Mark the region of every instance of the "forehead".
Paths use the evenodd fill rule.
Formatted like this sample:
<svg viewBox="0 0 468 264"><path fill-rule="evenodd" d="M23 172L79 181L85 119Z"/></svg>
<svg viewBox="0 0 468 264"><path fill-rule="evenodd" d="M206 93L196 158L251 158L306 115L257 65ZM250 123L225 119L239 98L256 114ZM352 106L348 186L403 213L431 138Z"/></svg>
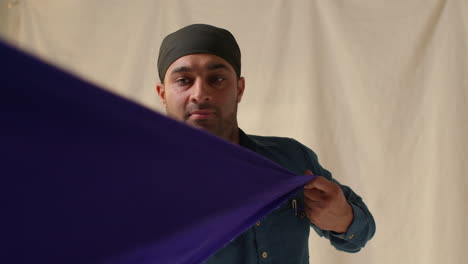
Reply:
<svg viewBox="0 0 468 264"><path fill-rule="evenodd" d="M166 76L170 75L174 70L181 67L185 67L195 71L199 71L203 70L210 71L210 66L217 65L222 65L226 66L226 70L231 71L229 72L235 73L235 71L231 64L222 58L216 55L204 53L198 54L192 54L181 57L172 63L166 72ZM216 69L220 69L219 67Z"/></svg>

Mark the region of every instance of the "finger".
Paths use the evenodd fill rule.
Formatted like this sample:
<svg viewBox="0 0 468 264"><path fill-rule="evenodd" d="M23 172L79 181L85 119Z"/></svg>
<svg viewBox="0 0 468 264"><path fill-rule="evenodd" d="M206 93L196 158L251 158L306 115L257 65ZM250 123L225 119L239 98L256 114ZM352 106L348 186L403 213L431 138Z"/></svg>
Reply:
<svg viewBox="0 0 468 264"><path fill-rule="evenodd" d="M315 188L323 191L326 193L334 190L336 185L334 182L330 181L325 178L321 176L318 176L312 180L305 185L304 188L307 189L311 189Z"/></svg>
<svg viewBox="0 0 468 264"><path fill-rule="evenodd" d="M314 207L316 207L317 202L311 200L306 198L304 198L304 208L306 212L312 212Z"/></svg>
<svg viewBox="0 0 468 264"><path fill-rule="evenodd" d="M313 210L315 208L319 208L323 207L321 205L321 201L318 201L312 200L306 197L304 197L304 201L305 207L309 209L309 210Z"/></svg>
<svg viewBox="0 0 468 264"><path fill-rule="evenodd" d="M304 197L305 197L310 200L315 201L321 201L325 199L325 194L323 191L313 188L315 189L308 189L304 190Z"/></svg>
<svg viewBox="0 0 468 264"><path fill-rule="evenodd" d="M321 208L315 204L319 203L317 202L312 201L308 200L310 201L305 202L305 211L306 215L309 219L311 221L314 223L316 222L319 217ZM310 205L311 204L313 205Z"/></svg>

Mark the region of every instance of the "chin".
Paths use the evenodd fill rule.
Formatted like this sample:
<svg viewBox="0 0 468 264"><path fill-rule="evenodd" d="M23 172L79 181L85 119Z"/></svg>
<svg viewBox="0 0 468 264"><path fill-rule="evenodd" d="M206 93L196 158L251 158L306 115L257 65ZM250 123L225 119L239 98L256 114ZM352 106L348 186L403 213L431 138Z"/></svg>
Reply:
<svg viewBox="0 0 468 264"><path fill-rule="evenodd" d="M216 123L203 121L194 121L196 122L191 121L193 122L188 122L189 125L199 129L204 130L211 133L215 135L222 136L221 130L219 126Z"/></svg>
<svg viewBox="0 0 468 264"><path fill-rule="evenodd" d="M188 123L192 126L200 129L205 130L209 132L215 133L216 129L217 130L215 126L212 124L205 123L201 122L196 122L194 123Z"/></svg>

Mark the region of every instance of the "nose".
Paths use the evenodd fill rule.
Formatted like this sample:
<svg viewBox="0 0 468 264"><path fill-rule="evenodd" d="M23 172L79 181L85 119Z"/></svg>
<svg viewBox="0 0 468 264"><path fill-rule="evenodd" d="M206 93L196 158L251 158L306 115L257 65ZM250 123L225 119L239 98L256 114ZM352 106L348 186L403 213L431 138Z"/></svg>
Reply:
<svg viewBox="0 0 468 264"><path fill-rule="evenodd" d="M192 90L190 101L194 103L199 103L197 104L210 102L212 100L212 96L210 88L205 82L202 78L197 78L194 83L191 90Z"/></svg>

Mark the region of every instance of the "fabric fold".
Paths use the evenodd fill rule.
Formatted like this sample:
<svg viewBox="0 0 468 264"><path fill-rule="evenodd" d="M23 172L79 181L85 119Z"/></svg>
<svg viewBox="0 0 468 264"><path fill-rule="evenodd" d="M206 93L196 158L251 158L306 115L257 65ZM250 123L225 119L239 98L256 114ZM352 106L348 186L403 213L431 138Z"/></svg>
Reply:
<svg viewBox="0 0 468 264"><path fill-rule="evenodd" d="M108 92L0 42L2 96L0 98L0 114L2 127L0 131L2 188L3 231L2 239L6 246L1 249L0 263L172 263L198 263L205 259L281 204L313 176L309 175L297 175L250 151L220 139L206 132L189 127Z"/></svg>

